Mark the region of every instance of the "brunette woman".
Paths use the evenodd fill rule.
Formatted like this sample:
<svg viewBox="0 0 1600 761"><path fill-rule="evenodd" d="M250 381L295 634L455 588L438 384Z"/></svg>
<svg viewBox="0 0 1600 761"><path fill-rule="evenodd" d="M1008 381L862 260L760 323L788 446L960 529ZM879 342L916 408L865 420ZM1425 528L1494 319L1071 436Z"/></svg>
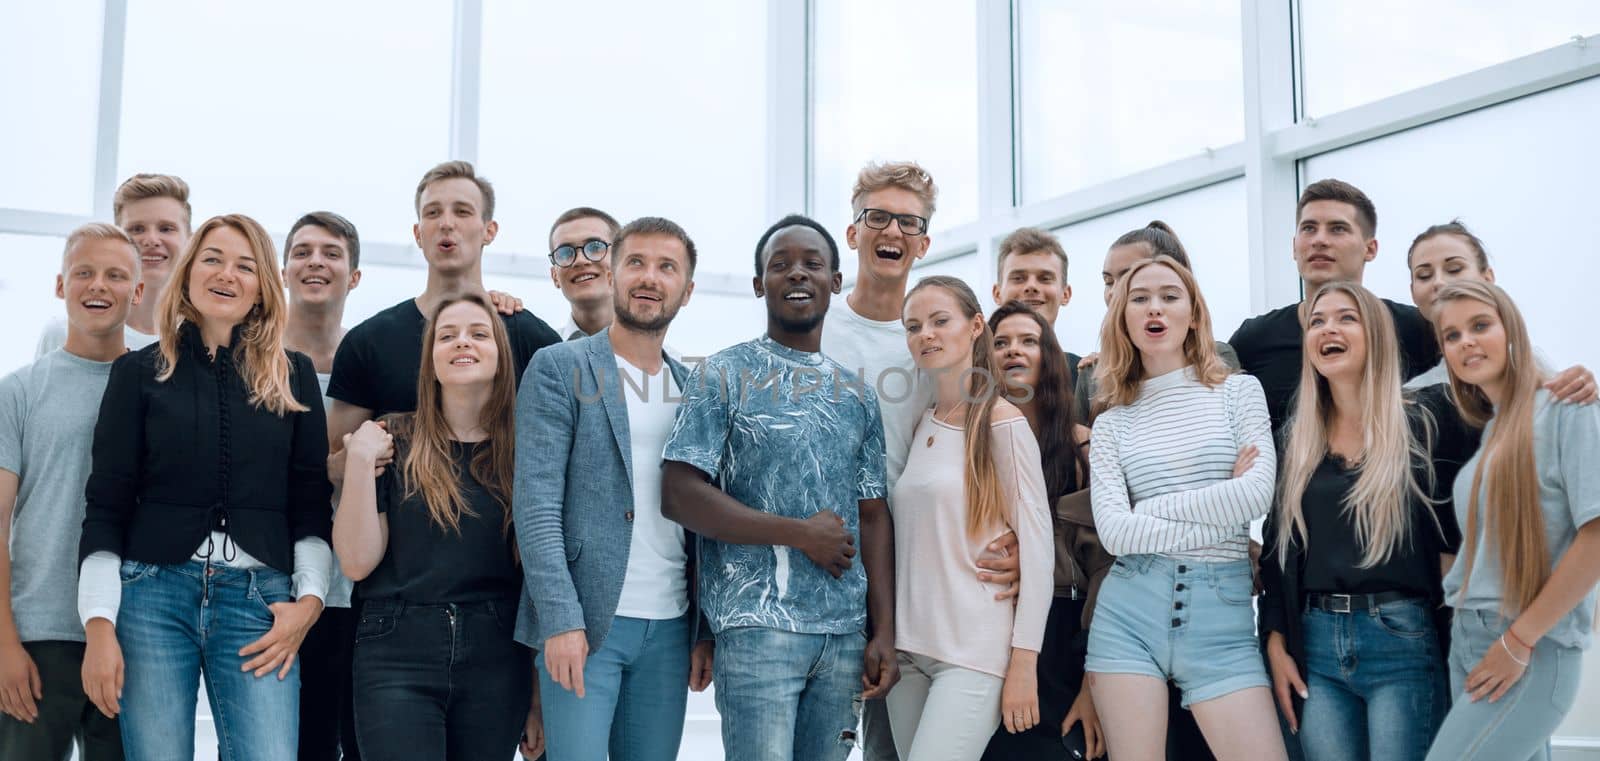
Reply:
<svg viewBox="0 0 1600 761"><path fill-rule="evenodd" d="M458 760L504 757L513 752L526 725L530 736L542 737L531 704L533 671L529 651L512 639L522 580L511 530L515 393L514 362L504 325L485 296L468 295L444 299L425 328L417 411L366 423L346 439L346 474L334 528L335 548L362 601L354 658L355 728L363 757L371 761L411 758ZM376 465L392 445L394 465L380 469Z"/></svg>

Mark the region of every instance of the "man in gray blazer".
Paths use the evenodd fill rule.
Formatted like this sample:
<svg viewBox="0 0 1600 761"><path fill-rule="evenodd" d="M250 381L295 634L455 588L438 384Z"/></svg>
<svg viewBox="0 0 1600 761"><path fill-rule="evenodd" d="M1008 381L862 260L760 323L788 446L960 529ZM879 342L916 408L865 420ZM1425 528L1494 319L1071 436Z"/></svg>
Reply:
<svg viewBox="0 0 1600 761"><path fill-rule="evenodd" d="M694 244L682 228L667 219L646 217L622 227L611 250L615 318L609 329L536 353L518 396L514 519L525 576L525 591L516 626L515 639L535 649L545 737L550 757L564 760L669 761L676 758L683 730L688 688L701 691L710 683L712 650L709 630L701 626L693 577L696 537L661 515L661 457L689 372L662 350L666 329L693 291Z"/></svg>

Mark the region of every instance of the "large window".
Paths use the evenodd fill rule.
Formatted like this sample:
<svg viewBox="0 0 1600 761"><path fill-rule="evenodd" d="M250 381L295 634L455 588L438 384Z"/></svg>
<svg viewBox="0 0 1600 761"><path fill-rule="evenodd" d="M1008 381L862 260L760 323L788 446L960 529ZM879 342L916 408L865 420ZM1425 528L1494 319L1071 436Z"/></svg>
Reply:
<svg viewBox="0 0 1600 761"><path fill-rule="evenodd" d="M878 1L814 0L815 43L813 49L813 211L817 219L840 236L850 221L850 194L859 169L868 161L918 160L932 175L941 193L932 226L936 241L939 230L976 220L978 213L978 124L976 4L971 0L884 0ZM856 270L854 251L846 250L842 269L849 274Z"/></svg>
<svg viewBox="0 0 1600 761"><path fill-rule="evenodd" d="M356 224L364 240L410 242L415 183L431 165L448 158L452 33L452 6L430 0L357 0L335 3L295 0L259 4L176 1L128 3L118 179L139 171L180 174L191 185L196 221L213 213L249 213L273 231L285 231L302 212L324 208L344 214Z"/></svg>
<svg viewBox="0 0 1600 761"><path fill-rule="evenodd" d="M4 256L5 266L0 272L0 303L6 316L7 329L0 332L0 377L32 361L43 329L50 322L66 318L66 303L54 297L55 278L61 271L64 238L49 236L0 234L0 255Z"/></svg>
<svg viewBox="0 0 1600 761"><path fill-rule="evenodd" d="M1574 319L1576 307L1594 301L1597 249L1588 227L1594 215L1593 178L1600 175L1600 152L1594 148L1594 124L1600 124L1600 78L1591 80L1305 160L1302 175L1309 180L1338 176L1364 189L1379 211L1379 255L1367 268L1364 282L1379 294L1402 303L1411 303L1406 254L1413 237L1430 225L1460 218L1486 242L1498 281L1518 301L1536 345L1561 368L1576 362L1600 367L1600 352L1587 318ZM1505 151L1505 136L1536 133L1538 140L1520 141L1517 151Z"/></svg>
<svg viewBox="0 0 1600 761"><path fill-rule="evenodd" d="M620 0L574 4L489 0L484 7L480 164L498 186L504 201L498 250L547 253L549 224L565 209L580 205L600 207L624 222L640 216L665 216L683 225L698 246L701 271L748 272L750 251L767 223L767 3L730 0L692 3L645 3Z"/></svg>
<svg viewBox="0 0 1600 761"><path fill-rule="evenodd" d="M0 20L0 102L5 103L6 116L0 119L0 199L0 208L15 208L87 215L92 208L98 105L102 14L101 3L93 0L63 0L59 2L7 2Z"/></svg>
<svg viewBox="0 0 1600 761"><path fill-rule="evenodd" d="M1225 342L1239 324L1252 314L1249 284L1241 275L1249 271L1244 180L1232 180L1152 202L1055 230L1070 258L1068 282L1073 288L1072 300L1060 313L1056 328L1064 348L1081 354L1097 350L1105 306L1102 267L1107 249L1120 235L1159 219L1173 227L1191 258L1195 275L1212 314L1214 338Z"/></svg>
<svg viewBox="0 0 1600 761"><path fill-rule="evenodd" d="M1244 137L1240 3L1234 0L1177 3L1143 0L1134 2L1021 0L1017 21L1019 43L1018 69L1022 200L1041 200L1239 141Z"/></svg>
<svg viewBox="0 0 1600 761"><path fill-rule="evenodd" d="M1600 4L1589 0L1543 0L1515 4L1491 0L1298 0L1301 16L1299 28L1303 46L1305 109L1309 116L1323 116L1568 42L1574 36L1600 34Z"/></svg>

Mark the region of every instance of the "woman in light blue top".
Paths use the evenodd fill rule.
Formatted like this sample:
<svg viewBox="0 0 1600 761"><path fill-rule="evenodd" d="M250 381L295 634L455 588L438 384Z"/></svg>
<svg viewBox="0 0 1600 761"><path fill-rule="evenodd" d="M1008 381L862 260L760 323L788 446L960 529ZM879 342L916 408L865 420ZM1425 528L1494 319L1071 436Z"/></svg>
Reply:
<svg viewBox="0 0 1600 761"><path fill-rule="evenodd" d="M1600 412L1595 407L1552 403L1520 313L1501 288L1486 282L1465 281L1448 285L1437 292L1434 318L1455 395L1467 422L1485 426L1482 446L1457 475L1454 491L1455 512L1464 530L1464 549L1443 581L1446 597L1456 608L1449 661L1454 703L1427 757L1432 761L1545 759L1548 739L1575 701L1583 651L1592 641L1596 584L1600 579L1600 445Z"/></svg>

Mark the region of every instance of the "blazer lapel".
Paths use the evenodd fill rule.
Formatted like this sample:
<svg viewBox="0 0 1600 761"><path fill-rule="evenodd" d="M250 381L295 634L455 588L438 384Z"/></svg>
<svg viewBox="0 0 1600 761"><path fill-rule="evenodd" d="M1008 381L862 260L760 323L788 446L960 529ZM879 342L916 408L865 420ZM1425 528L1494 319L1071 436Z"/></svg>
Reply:
<svg viewBox="0 0 1600 761"><path fill-rule="evenodd" d="M601 399L617 446L627 474L629 484L633 484L633 472L631 439L628 424L626 401L622 397L622 383L616 357L609 339L609 327L589 338L589 355L591 370L595 375L597 387L602 390Z"/></svg>

